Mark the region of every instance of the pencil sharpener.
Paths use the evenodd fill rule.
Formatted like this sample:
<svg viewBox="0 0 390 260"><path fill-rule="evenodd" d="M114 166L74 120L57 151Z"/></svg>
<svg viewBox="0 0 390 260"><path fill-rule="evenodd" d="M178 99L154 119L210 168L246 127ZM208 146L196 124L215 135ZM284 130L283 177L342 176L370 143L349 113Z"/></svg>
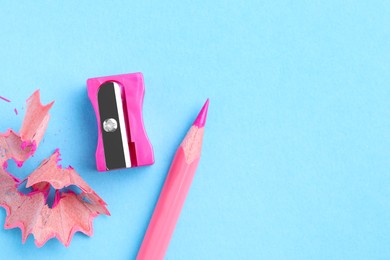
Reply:
<svg viewBox="0 0 390 260"><path fill-rule="evenodd" d="M119 75L93 78L87 79L87 85L88 95L94 109L96 116L98 128L98 136L96 154L96 160L97 170L101 171L150 165L154 163L154 156L152 147L145 131L142 114L142 110L145 87L142 73L132 73Z"/></svg>

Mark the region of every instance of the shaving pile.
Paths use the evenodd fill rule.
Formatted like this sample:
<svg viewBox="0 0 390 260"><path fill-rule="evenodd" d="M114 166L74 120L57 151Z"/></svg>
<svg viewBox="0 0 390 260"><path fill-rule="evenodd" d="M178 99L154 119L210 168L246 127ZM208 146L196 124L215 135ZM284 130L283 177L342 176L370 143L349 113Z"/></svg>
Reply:
<svg viewBox="0 0 390 260"><path fill-rule="evenodd" d="M20 227L22 234L23 244L30 234L34 235L36 246L41 247L50 239L55 237L68 247L74 234L79 231L89 236L93 235L93 219L100 214L110 215L106 207L107 205L88 185L72 167L63 169L57 164L60 159L58 149L24 180L20 180L7 171L8 160L14 160L20 168L25 161L33 155L42 139L50 117L48 113L54 102L46 105L41 104L39 91L36 91L27 101L26 113L19 133L9 130L5 133L0 135L0 178L0 204L6 211L5 229ZM52 205L47 205L51 189L56 189ZM26 194L22 193L18 189L23 183L31 190ZM68 187L77 187L78 193Z"/></svg>

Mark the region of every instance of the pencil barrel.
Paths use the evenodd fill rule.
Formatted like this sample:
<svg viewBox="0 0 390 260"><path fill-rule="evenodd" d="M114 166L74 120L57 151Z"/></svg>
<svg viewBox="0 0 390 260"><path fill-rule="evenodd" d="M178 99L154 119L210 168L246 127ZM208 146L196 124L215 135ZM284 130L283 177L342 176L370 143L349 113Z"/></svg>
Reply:
<svg viewBox="0 0 390 260"><path fill-rule="evenodd" d="M137 260L154 260L163 259L167 249L181 211L192 182L199 161L199 157L190 163L186 163L185 153L182 147L180 146L175 156L169 171L162 190L150 222L141 247L137 256Z"/></svg>

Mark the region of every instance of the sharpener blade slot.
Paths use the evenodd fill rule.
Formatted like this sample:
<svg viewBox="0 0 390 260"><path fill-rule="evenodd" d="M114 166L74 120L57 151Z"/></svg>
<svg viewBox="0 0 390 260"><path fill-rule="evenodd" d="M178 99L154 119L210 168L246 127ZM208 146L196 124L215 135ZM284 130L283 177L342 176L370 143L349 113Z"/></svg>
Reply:
<svg viewBox="0 0 390 260"><path fill-rule="evenodd" d="M98 92L98 102L102 133L103 144L107 170L131 167L130 153L129 148L126 125L124 115L124 106L121 95L121 86L115 82L106 82L101 85Z"/></svg>

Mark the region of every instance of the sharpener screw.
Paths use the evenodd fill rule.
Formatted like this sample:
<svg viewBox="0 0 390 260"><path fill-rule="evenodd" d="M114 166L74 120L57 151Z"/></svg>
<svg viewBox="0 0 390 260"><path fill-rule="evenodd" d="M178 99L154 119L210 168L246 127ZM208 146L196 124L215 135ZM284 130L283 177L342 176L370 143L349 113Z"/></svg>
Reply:
<svg viewBox="0 0 390 260"><path fill-rule="evenodd" d="M117 122L114 118L110 118L106 119L103 123L103 129L107 132L112 132L116 131L117 127L118 127Z"/></svg>

